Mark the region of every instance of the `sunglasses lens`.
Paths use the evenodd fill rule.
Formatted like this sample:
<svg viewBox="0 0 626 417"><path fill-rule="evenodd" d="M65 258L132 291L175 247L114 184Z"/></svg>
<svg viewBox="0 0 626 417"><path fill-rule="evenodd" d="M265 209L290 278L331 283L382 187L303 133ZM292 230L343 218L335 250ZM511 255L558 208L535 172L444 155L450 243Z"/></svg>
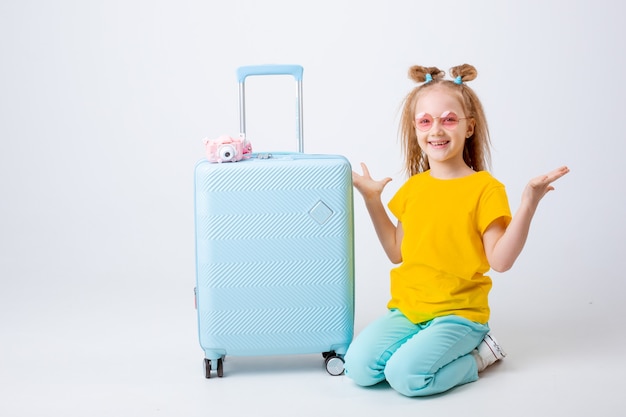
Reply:
<svg viewBox="0 0 626 417"><path fill-rule="evenodd" d="M446 115L441 117L441 122L444 127L448 129L451 129L455 127L459 124L459 120L458 116L454 113L451 112Z"/></svg>
<svg viewBox="0 0 626 417"><path fill-rule="evenodd" d="M422 131L429 131L432 126L433 122L433 118L429 114L421 113L417 115L416 120L416 128Z"/></svg>

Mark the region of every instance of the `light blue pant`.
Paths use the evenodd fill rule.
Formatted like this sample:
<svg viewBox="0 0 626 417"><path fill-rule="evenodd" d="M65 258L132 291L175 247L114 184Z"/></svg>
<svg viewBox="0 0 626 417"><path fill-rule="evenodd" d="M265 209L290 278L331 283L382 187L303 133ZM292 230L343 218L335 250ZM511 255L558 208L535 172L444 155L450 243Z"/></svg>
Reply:
<svg viewBox="0 0 626 417"><path fill-rule="evenodd" d="M489 325L476 323L458 316L449 316L439 317L425 323L415 324L410 321L399 310L392 310L384 316L378 319L365 328L352 343L345 356L345 374L360 386L371 386L386 379L390 386L402 394L408 396L425 396L444 392L456 386L475 381L478 377L476 361L470 352L477 347L489 330Z"/></svg>

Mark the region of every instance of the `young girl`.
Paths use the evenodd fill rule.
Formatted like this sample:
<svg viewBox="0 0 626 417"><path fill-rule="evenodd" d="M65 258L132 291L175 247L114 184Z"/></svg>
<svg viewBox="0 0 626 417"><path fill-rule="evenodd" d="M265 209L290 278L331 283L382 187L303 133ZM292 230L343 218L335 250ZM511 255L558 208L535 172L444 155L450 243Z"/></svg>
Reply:
<svg viewBox="0 0 626 417"><path fill-rule="evenodd" d="M477 72L473 66L466 64L450 69L453 80L444 79L444 72L434 67L413 66L409 72L409 77L420 84L405 99L400 128L409 179L390 201L388 207L399 222L393 224L381 202L381 193L391 178L373 181L365 164L361 164L364 175L353 173L354 186L362 195L379 239L389 259L399 266L391 270L391 299L388 304L388 313L365 328L353 342L345 356L346 375L362 386L374 385L386 379L392 388L407 396L425 396L443 392L456 386L477 380L479 372L505 355L489 332L489 315L488 294L493 283L485 274L490 269L500 272L510 269L524 246L534 212L543 196L554 188L550 184L570 171L565 166L530 181L523 193L520 206L515 216L511 214L504 186L485 170L489 162L489 133L482 105L473 90L464 83L475 79Z"/></svg>

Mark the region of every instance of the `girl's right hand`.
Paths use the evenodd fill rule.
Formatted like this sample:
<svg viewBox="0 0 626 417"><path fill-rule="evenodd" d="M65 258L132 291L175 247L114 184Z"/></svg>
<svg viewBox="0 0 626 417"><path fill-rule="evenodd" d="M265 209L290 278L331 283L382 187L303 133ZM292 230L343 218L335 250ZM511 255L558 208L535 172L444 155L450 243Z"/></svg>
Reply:
<svg viewBox="0 0 626 417"><path fill-rule="evenodd" d="M367 167L364 163L360 163L363 172L363 176L354 171L352 173L353 185L361 194L366 200L372 198L379 198L384 188L393 178L387 177L379 181L372 179L372 178Z"/></svg>

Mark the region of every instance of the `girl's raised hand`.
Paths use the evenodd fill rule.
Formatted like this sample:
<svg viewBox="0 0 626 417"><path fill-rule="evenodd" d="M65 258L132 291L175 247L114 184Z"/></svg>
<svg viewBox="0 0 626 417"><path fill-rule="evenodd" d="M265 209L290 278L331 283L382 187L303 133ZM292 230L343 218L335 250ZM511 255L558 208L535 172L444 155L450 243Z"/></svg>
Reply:
<svg viewBox="0 0 626 417"><path fill-rule="evenodd" d="M353 185L362 195L366 199L373 197L380 197L384 188L393 178L388 177L377 181L371 178L368 168L364 163L360 163L363 172L363 176L353 171L352 173Z"/></svg>
<svg viewBox="0 0 626 417"><path fill-rule="evenodd" d="M532 179L525 188L521 199L536 207L541 199L550 191L554 190L552 183L568 173L569 173L569 167L563 166L544 175L539 176Z"/></svg>

